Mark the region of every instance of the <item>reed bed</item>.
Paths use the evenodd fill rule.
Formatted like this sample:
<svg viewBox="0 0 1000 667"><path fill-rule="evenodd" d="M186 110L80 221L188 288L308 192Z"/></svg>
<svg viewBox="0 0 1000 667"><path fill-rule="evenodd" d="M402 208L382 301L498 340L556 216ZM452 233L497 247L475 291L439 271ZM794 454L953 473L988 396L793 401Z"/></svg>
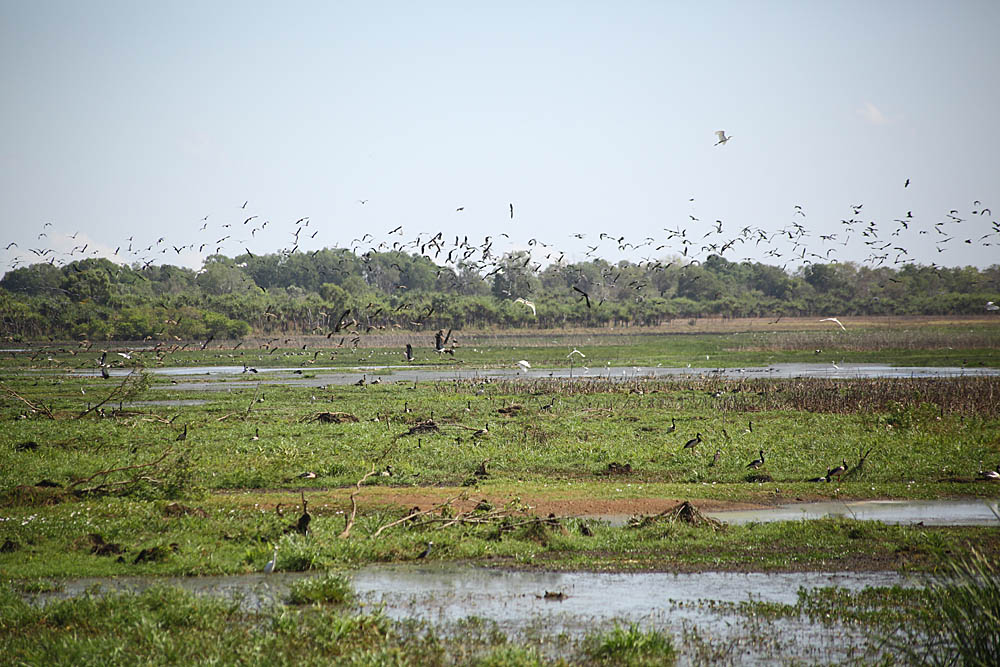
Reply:
<svg viewBox="0 0 1000 667"><path fill-rule="evenodd" d="M538 394L571 396L596 395L641 396L660 393L669 394L666 400L683 401L687 406L696 407L698 397L707 407L734 412L752 412L787 410L837 414L880 414L919 409L945 415L987 418L1000 418L1000 376L968 376L948 378L778 379L754 378L736 380L717 378L691 378L669 379L642 377L625 378L601 377L585 380L576 379L520 378L492 380L461 380L437 385L439 391L461 393L482 391L500 395ZM628 401L621 401L620 407L628 408Z"/></svg>

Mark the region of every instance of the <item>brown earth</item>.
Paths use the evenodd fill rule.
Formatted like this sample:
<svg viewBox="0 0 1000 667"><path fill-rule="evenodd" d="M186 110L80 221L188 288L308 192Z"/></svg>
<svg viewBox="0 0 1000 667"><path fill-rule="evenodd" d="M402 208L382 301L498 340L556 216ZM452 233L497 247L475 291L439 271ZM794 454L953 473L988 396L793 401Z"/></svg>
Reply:
<svg viewBox="0 0 1000 667"><path fill-rule="evenodd" d="M453 507L463 511L471 509L484 498L499 507L514 499L512 494L483 492L457 487L396 488L390 487L364 487L357 497L359 513L379 508L411 508L416 506L425 509L454 497ZM520 501L530 507L530 513L546 517L550 513L560 516L600 516L615 515L624 516L657 514L687 499L660 497L632 498L554 498L541 494L525 493L516 495ZM218 494L232 500L234 494L240 494L238 505L258 505L265 509L273 508L280 502L285 508L299 503L299 490L255 489L236 492L225 492ZM350 489L306 489L310 506L318 513L350 509ZM773 503L763 500L759 503L737 502L708 499L693 500L692 504L701 511L745 510L766 508L771 504L788 502L791 498L776 498Z"/></svg>

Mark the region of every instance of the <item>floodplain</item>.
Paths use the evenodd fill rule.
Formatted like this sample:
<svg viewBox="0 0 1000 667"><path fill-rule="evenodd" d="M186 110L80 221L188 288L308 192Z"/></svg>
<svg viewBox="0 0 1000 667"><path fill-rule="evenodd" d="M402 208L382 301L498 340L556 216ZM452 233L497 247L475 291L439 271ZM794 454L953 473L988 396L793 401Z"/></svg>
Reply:
<svg viewBox="0 0 1000 667"><path fill-rule="evenodd" d="M639 664L731 662L872 662L928 658L918 650L957 650L957 638L938 646L927 633L944 622L927 603L952 568L987 568L984 586L997 584L1000 522L922 521L918 510L899 522L869 519L850 508L867 501L962 502L994 511L1000 485L989 473L1000 464L1000 378L996 319L970 322L867 323L844 331L813 327L683 323L695 331L459 333L454 355L434 352L428 333L369 339L370 347L344 349L325 339L187 345L48 343L17 346L0 357L0 540L0 646L18 662L96 661L119 634L130 637L120 662L144 662L154 641L164 652L151 662L185 661L195 654L226 662L345 662L397 664ZM763 369L779 363L942 367L949 372L935 377L770 377L766 373L712 373L710 368ZM264 587L291 573L303 590L250 609L233 596L196 594L156 582L220 577ZM474 589L485 572L541 576L507 586L530 611L517 623L484 613L490 607L473 591L451 600L439 588ZM615 577L640 577L620 586L652 587L648 615L629 611L585 622L593 613L575 606ZM736 593L681 600L654 593L663 575L699 579L739 577ZM844 507L834 516L784 521L726 521L727 512L810 506ZM83 581L114 581L142 577L151 587L39 601ZM788 576L834 583L797 586L778 598L757 597L763 578ZM601 372L609 367L679 367L671 378ZM233 366L233 370L206 375L153 373L158 367ZM409 614L392 578L393 568L416 582ZM373 567L388 568L381 597L359 584ZM794 639L805 631L834 652L804 652ZM843 587L837 575L873 576L871 587ZM558 577L598 577L589 583L557 586ZM108 351L110 378L100 377L100 350ZM412 339L417 359L407 364L400 348ZM548 617L564 615L560 631L546 632ZM737 618L746 632L718 632ZM412 380L413 366L428 370L427 380ZM692 604L706 613L684 617Z"/></svg>

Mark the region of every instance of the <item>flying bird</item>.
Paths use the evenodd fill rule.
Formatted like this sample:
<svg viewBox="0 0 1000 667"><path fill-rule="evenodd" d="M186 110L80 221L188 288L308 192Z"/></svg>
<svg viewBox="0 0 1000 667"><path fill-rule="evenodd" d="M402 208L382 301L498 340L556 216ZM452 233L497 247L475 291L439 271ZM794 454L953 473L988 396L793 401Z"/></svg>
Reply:
<svg viewBox="0 0 1000 667"><path fill-rule="evenodd" d="M513 219L514 215L514 208L512 203L509 204L510 214L510 218Z"/></svg>
<svg viewBox="0 0 1000 667"><path fill-rule="evenodd" d="M533 315L537 317L536 308L534 303L523 298L518 297L514 302L523 304L528 307L532 310Z"/></svg>
<svg viewBox="0 0 1000 667"><path fill-rule="evenodd" d="M718 138L716 145L724 144L730 140L732 136L727 137L724 130L719 130L715 132L715 133Z"/></svg>
<svg viewBox="0 0 1000 667"><path fill-rule="evenodd" d="M823 322L828 321L836 323L837 325L841 327L841 329L846 331L846 327L840 322L838 318L832 317L828 318L824 318L818 321Z"/></svg>

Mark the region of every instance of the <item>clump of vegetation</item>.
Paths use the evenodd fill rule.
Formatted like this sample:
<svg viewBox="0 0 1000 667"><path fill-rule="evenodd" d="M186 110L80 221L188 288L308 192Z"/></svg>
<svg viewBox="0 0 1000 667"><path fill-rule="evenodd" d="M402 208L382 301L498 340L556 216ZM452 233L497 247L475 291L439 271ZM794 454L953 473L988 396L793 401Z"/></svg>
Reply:
<svg viewBox="0 0 1000 667"><path fill-rule="evenodd" d="M344 575L329 573L322 577L298 580L292 584L289 595L288 603L294 605L300 605L316 603L325 604L344 604L352 600L354 596L349 580Z"/></svg>
<svg viewBox="0 0 1000 667"><path fill-rule="evenodd" d="M644 632L635 624L631 624L627 630L617 625L610 632L592 637L588 641L586 652L591 658L601 664L639 666L646 665L664 665L673 664L677 657L671 636L655 630Z"/></svg>
<svg viewBox="0 0 1000 667"><path fill-rule="evenodd" d="M947 665L957 664L991 666L1000 664L1000 566L974 549L970 554L946 561L936 577L927 580L925 612L901 625L899 631L890 638L889 643L901 657L914 664Z"/></svg>

